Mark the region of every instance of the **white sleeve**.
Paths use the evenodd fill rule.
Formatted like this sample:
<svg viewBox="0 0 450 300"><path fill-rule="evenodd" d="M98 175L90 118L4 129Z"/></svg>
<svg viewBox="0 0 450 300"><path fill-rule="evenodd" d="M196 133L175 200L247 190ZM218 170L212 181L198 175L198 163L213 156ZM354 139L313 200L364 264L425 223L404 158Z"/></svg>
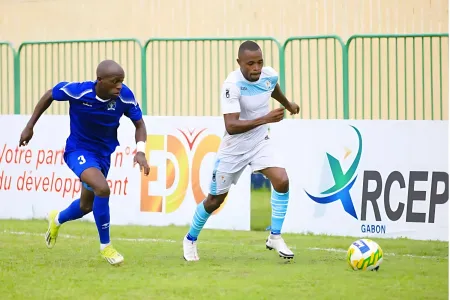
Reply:
<svg viewBox="0 0 450 300"><path fill-rule="evenodd" d="M222 114L237 113L241 112L239 98L240 100L240 91L236 84L227 82L223 84L221 94L221 106Z"/></svg>
<svg viewBox="0 0 450 300"><path fill-rule="evenodd" d="M264 67L264 71L266 72L268 76L275 77L279 77L279 75L277 71L271 67L267 66L268 67Z"/></svg>

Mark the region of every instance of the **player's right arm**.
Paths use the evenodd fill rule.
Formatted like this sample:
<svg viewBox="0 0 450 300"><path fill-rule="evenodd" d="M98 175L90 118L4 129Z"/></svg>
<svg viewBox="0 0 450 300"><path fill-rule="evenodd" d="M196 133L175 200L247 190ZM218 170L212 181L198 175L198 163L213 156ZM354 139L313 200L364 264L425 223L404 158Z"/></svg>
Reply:
<svg viewBox="0 0 450 300"><path fill-rule="evenodd" d="M20 137L19 146L26 146L31 139L33 135L33 129L35 125L43 113L49 108L53 101L53 100L57 100L62 101L67 100L67 95L60 90L63 86L67 84L67 82L60 82L51 89L45 92L41 98L38 102L29 120Z"/></svg>
<svg viewBox="0 0 450 300"><path fill-rule="evenodd" d="M225 83L222 89L221 100L222 112L224 116L225 127L228 134L233 135L243 133L251 130L259 126L270 123L278 122L282 120L284 116L284 108L278 108L272 111L268 114L262 117L252 120L240 120L239 118L241 110L240 109L240 104L239 100L240 96L240 92L238 88L235 84L231 83Z"/></svg>

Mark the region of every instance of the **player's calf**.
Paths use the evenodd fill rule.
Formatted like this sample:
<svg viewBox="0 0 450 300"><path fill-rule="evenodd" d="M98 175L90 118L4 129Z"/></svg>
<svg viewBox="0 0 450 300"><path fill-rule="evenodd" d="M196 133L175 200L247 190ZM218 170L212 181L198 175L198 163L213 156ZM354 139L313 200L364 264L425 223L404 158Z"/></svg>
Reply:
<svg viewBox="0 0 450 300"><path fill-rule="evenodd" d="M197 239L206 222L212 213L219 208L224 201L227 194L228 193L217 195L208 194L207 198L205 200L198 204L197 208L194 215L191 227L186 237L189 240L195 242Z"/></svg>
<svg viewBox="0 0 450 300"><path fill-rule="evenodd" d="M95 199L92 199L92 202L90 202L84 203L80 198L80 209L84 214L88 214L88 213L92 212L93 206L93 200Z"/></svg>
<svg viewBox="0 0 450 300"><path fill-rule="evenodd" d="M48 248L51 248L55 245L58 234L59 229L61 225L69 221L75 220L81 218L92 211L92 204L94 200L94 194L83 186L80 198L75 200L65 209L59 212L55 210L51 211L48 215L48 228L45 236L46 243Z"/></svg>
<svg viewBox="0 0 450 300"><path fill-rule="evenodd" d="M271 232L266 241L266 248L271 250L275 249L281 257L288 258L293 258L295 254L289 249L281 236L281 232L287 211L289 200L289 179L285 169L283 168L268 168L261 171L270 181L272 185L271 202L272 209L271 224Z"/></svg>
<svg viewBox="0 0 450 300"><path fill-rule="evenodd" d="M284 221L288 206L289 198L289 180L285 168L271 167L261 170L261 173L265 175L268 178L272 185L271 201L272 211L272 215L271 234L274 235L281 234L281 231Z"/></svg>
<svg viewBox="0 0 450 300"><path fill-rule="evenodd" d="M110 236L109 232L110 224L110 211L109 206L110 190L107 184L106 179L102 180L98 180L98 182L94 183L92 187L95 195L92 209L93 211L95 221L98 229L101 246L101 251L110 244Z"/></svg>
<svg viewBox="0 0 450 300"><path fill-rule="evenodd" d="M198 204L191 225L190 230L184 238L183 243L184 259L187 261L195 261L199 260L197 248L197 241L198 237L206 222L210 216L215 210L219 208L224 201L227 193L219 195L213 195L209 194L205 200Z"/></svg>
<svg viewBox="0 0 450 300"><path fill-rule="evenodd" d="M92 209L96 225L98 230L100 242L100 248L102 256L110 263L113 264L119 263L123 261L123 256L118 253L115 249L111 247L110 234L110 211L109 207L110 189L105 177L101 171L97 168L93 167L91 168L85 169L81 175L81 180L86 184L87 184L94 194L94 199ZM112 249L115 251L110 251L107 249Z"/></svg>
<svg viewBox="0 0 450 300"><path fill-rule="evenodd" d="M69 221L75 220L81 218L92 211L92 204L94 200L94 195L92 191L90 191L83 186L82 189L80 198L75 200L65 209L59 212L56 218L55 223L59 226Z"/></svg>
<svg viewBox="0 0 450 300"><path fill-rule="evenodd" d="M270 250L275 249L278 253L280 257L287 258L293 258L294 256L293 252L289 248L286 244L284 240L281 236L281 232L282 228L285 218L288 206L289 198L289 191L285 192L279 192L273 188L271 198L272 213L271 220L271 232L269 236L266 241L266 248Z"/></svg>

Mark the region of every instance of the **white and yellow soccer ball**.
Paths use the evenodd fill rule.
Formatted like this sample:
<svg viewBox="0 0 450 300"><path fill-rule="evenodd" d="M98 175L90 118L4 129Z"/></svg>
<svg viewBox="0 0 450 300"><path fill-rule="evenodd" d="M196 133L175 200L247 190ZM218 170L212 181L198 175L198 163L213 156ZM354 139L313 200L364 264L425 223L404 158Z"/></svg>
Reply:
<svg viewBox="0 0 450 300"><path fill-rule="evenodd" d="M378 271L379 267L383 260L383 252L380 246L375 242L369 239L359 239L351 244L347 252L347 261L350 266L353 270L364 270Z"/></svg>

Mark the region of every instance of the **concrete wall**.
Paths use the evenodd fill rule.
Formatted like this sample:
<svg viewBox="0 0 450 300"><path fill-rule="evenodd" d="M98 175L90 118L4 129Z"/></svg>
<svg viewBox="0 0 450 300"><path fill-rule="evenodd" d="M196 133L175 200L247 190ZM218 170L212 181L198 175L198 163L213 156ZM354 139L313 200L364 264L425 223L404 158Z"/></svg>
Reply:
<svg viewBox="0 0 450 300"><path fill-rule="evenodd" d="M12 1L0 0L0 40L7 40L16 45L26 40L45 40L132 37L144 40L154 37L243 36L269 35L281 40L294 35L310 35L337 34L345 39L354 34L373 33L405 33L448 32L448 1L441 0L280 0L275 2L271 0L129 0L18 0Z"/></svg>
<svg viewBox="0 0 450 300"><path fill-rule="evenodd" d="M10 41L16 49L23 41L122 38L136 38L142 43L153 37L209 37L272 36L282 43L290 36L337 34L345 41L353 34L382 33L407 33L448 32L448 1L400 0L281 0L277 2L262 0L237 1L199 0L154 1L134 0L123 1L115 0L78 1L60 0L0 0L0 40ZM410 39L396 41L364 42L366 55L373 51L371 60L363 57L361 43L356 55L350 50L350 110L353 117L392 118L430 118L440 116L441 98L445 109L448 105L448 39L421 42ZM149 114L218 114L218 88L227 73L236 67L234 60L237 43L216 43L208 44L198 42L181 44L155 43L147 51ZM141 75L139 54L131 42L112 45L101 44L26 46L21 56L22 63L21 112L29 113L42 92L57 80L80 80L92 78L96 63L101 59L112 56L125 66L130 84L136 91L137 97L142 97L140 86ZM331 118L342 117L342 54L333 40L316 44L304 41L290 44L286 51L287 94L302 105L304 118ZM11 112L13 107L13 83L11 75L12 54L0 46L1 113ZM266 61L278 69L278 54L272 43L264 43ZM65 113L67 106L51 110L55 113ZM390 63L388 69L386 60L388 50ZM417 74L411 77L412 72L413 64Z"/></svg>

